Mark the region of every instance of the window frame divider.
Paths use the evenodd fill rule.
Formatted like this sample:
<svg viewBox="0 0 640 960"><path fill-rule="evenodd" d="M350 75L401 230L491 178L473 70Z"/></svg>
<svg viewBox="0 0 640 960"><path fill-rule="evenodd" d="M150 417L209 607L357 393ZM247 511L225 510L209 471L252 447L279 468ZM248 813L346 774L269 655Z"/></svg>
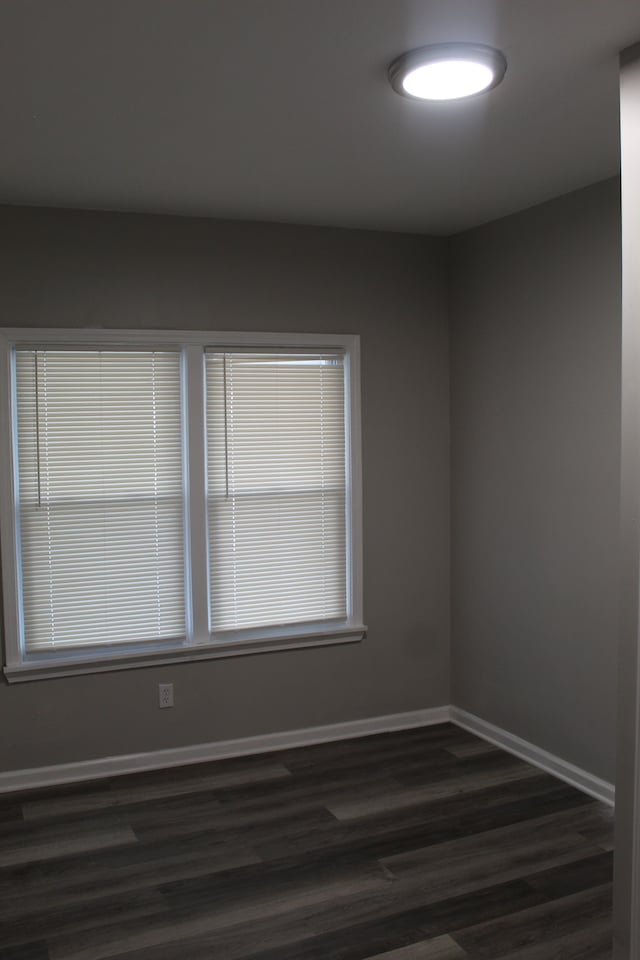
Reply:
<svg viewBox="0 0 640 960"><path fill-rule="evenodd" d="M185 505L185 549L186 643L195 645L208 642L209 635L208 559L206 489L206 446L204 400L204 364L202 346L188 345L183 352L183 389L185 396L183 407L184 424L183 431L183 458Z"/></svg>

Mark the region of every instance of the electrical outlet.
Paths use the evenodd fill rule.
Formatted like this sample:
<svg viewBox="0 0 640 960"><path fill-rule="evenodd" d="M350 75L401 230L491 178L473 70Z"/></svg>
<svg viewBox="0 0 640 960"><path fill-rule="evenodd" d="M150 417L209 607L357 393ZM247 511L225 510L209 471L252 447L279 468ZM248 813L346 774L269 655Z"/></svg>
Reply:
<svg viewBox="0 0 640 960"><path fill-rule="evenodd" d="M158 688L159 694L159 708L169 708L174 706L174 700L173 683L160 683Z"/></svg>

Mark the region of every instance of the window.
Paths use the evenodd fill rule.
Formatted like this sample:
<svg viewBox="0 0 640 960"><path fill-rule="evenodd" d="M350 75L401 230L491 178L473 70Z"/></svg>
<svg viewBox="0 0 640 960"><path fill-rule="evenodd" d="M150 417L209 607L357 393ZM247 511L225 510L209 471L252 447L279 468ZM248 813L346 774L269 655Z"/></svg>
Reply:
<svg viewBox="0 0 640 960"><path fill-rule="evenodd" d="M184 635L184 557L179 353L56 350L16 349L15 364L17 439L17 513L21 560L22 630L25 653L165 640Z"/></svg>
<svg viewBox="0 0 640 960"><path fill-rule="evenodd" d="M3 348L7 387L3 405L3 470L2 534L7 677L16 679L137 665L151 661L202 658L297 645L338 642L362 638L359 491L357 338L249 335L147 334L5 331Z"/></svg>
<svg viewBox="0 0 640 960"><path fill-rule="evenodd" d="M206 353L206 398L209 568L212 629L216 631L318 620L343 620L346 616L344 376L342 356L333 354Z"/></svg>

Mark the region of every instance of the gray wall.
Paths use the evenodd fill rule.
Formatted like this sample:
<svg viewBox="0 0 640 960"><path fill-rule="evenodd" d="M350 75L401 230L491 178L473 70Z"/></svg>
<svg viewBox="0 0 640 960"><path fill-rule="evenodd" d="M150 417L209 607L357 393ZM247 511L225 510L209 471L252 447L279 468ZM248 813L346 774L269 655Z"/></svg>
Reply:
<svg viewBox="0 0 640 960"><path fill-rule="evenodd" d="M4 208L0 210L0 322L5 326L36 326L230 329L360 333L362 356L365 588L364 609L370 635L360 644L275 653L190 664L0 686L0 769L12 769L218 740L438 706L449 702L449 587L448 580L449 496L448 347L444 244L422 238L351 231L224 223L176 218ZM176 708L158 711L157 682L174 681Z"/></svg>
<svg viewBox="0 0 640 960"><path fill-rule="evenodd" d="M619 441L620 263L618 184L612 180L446 241L399 235L144 216L0 208L0 321L3 325L238 329L360 333L362 338L365 606L369 635L362 644L288 652L12 685L0 684L0 740L0 769L12 769L238 737L454 703L606 779L613 780L616 648L616 573ZM449 649L449 311L451 327L453 626ZM156 685L161 679L175 682L176 708L159 712ZM449 690L449 653L453 669L453 694Z"/></svg>
<svg viewBox="0 0 640 960"><path fill-rule="evenodd" d="M617 635L617 572L619 519L620 290L619 189L617 181L608 181L464 234L451 242L452 456L452 703L607 780L614 780Z"/></svg>

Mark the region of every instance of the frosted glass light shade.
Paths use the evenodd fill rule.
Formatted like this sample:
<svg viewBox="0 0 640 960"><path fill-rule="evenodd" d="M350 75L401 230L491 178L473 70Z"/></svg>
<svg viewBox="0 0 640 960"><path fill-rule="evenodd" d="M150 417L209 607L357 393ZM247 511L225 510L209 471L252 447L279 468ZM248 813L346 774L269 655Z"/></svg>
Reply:
<svg viewBox="0 0 640 960"><path fill-rule="evenodd" d="M394 90L403 96L413 99L438 101L455 100L471 97L491 89L501 81L506 71L506 61L502 53L490 47L474 44L440 44L414 50L396 59L389 68L389 80Z"/></svg>

